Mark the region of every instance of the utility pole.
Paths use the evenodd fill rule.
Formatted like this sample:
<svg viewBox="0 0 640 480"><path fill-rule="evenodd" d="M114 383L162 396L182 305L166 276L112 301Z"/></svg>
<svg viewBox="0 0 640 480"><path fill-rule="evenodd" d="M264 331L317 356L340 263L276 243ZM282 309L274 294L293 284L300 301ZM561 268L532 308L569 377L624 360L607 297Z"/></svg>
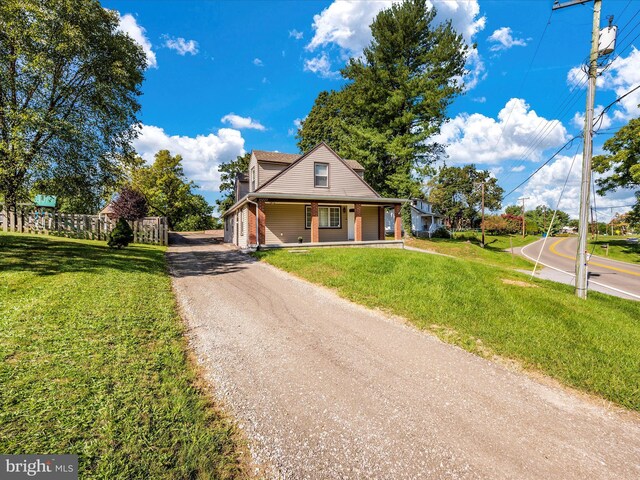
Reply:
<svg viewBox="0 0 640 480"><path fill-rule="evenodd" d="M591 166L593 142L593 126L596 80L597 76L597 62L599 49L600 19L602 0L593 0L594 4L590 57L588 75L588 86L585 115L583 157L580 203L578 243L575 268L576 276L575 292L578 298L587 299L587 241L589 214L591 171ZM553 10L587 3L591 0L576 0L562 4L557 2L552 6Z"/></svg>
<svg viewBox="0 0 640 480"><path fill-rule="evenodd" d="M520 197L522 198L517 199L522 201L522 237L525 238L526 234L526 230L525 209L525 200L527 200L531 197Z"/></svg>

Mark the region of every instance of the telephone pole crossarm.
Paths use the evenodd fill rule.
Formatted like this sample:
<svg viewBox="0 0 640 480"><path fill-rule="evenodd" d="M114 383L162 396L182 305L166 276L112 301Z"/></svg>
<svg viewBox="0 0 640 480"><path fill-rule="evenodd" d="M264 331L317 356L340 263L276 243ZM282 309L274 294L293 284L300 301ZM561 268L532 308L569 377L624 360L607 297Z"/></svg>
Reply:
<svg viewBox="0 0 640 480"><path fill-rule="evenodd" d="M576 0L563 3L559 3L559 2L560 1L556 0L553 6L552 5L552 10L556 10L569 7L576 5L582 5L590 2L595 0Z"/></svg>

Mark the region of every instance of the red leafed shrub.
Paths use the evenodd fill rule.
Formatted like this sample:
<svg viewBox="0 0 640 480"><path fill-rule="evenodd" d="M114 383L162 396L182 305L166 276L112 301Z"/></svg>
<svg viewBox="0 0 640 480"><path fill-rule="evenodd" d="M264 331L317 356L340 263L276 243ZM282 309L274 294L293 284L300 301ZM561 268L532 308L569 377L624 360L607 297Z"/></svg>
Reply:
<svg viewBox="0 0 640 480"><path fill-rule="evenodd" d="M137 190L129 188L123 188L116 199L112 203L112 208L116 218L123 218L129 221L137 220L146 216L148 211L148 205L144 196Z"/></svg>

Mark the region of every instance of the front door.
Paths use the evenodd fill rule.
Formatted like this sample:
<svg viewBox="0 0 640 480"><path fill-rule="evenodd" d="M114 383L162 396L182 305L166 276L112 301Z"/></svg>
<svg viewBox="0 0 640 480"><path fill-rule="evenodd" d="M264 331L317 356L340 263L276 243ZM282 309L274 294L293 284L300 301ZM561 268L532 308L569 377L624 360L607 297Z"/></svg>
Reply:
<svg viewBox="0 0 640 480"><path fill-rule="evenodd" d="M355 238L355 211L353 207L354 206L348 206L348 240L354 240Z"/></svg>

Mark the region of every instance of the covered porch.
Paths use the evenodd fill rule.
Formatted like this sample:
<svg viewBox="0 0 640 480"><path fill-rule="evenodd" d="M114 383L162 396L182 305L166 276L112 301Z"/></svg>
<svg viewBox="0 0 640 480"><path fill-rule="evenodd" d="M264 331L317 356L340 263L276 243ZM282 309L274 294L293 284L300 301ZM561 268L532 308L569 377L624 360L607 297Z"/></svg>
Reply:
<svg viewBox="0 0 640 480"><path fill-rule="evenodd" d="M257 194L255 199L248 198L248 245L263 248L277 248L301 246L394 246L401 245L402 231L400 210L403 199L337 197L313 198L280 198L272 194L261 199ZM385 213L390 209L394 219L394 243L387 241L385 235Z"/></svg>

